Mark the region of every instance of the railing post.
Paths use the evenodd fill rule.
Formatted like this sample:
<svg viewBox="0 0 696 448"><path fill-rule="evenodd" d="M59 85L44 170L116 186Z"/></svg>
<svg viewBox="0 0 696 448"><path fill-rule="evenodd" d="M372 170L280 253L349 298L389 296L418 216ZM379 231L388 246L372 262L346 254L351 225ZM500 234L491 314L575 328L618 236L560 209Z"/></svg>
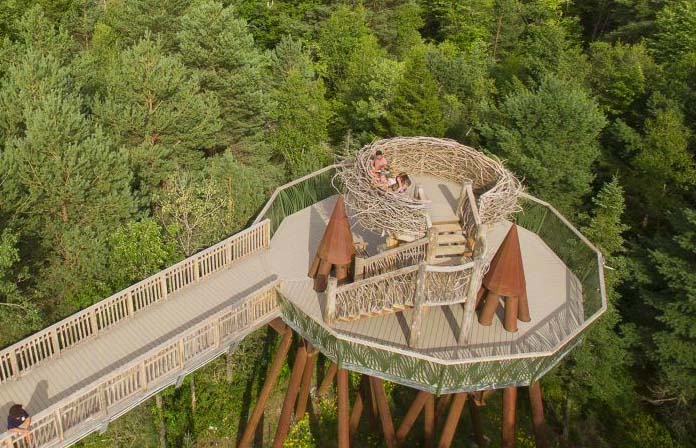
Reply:
<svg viewBox="0 0 696 448"><path fill-rule="evenodd" d="M430 228L427 235L428 237L428 242L426 254L426 264L432 264L435 260L437 252L438 240L438 236L437 232L434 228Z"/></svg>
<svg viewBox="0 0 696 448"><path fill-rule="evenodd" d="M106 386L102 383L99 388L99 399L102 412L104 415L108 415L108 399L106 390Z"/></svg>
<svg viewBox="0 0 696 448"><path fill-rule="evenodd" d="M470 334L474 319L476 299L478 291L483 263L483 259L476 259L474 263L472 274L471 273L469 287L467 293L467 298L465 303L463 320L458 337L458 343L461 345L468 343L468 338Z"/></svg>
<svg viewBox="0 0 696 448"><path fill-rule="evenodd" d="M54 351L55 354L60 355L61 353L57 332L56 333L55 327L51 332L50 330L51 338L55 348Z"/></svg>
<svg viewBox="0 0 696 448"><path fill-rule="evenodd" d="M134 305L132 293L129 289L126 294L127 294L126 300L127 304L128 315L131 316L134 314Z"/></svg>
<svg viewBox="0 0 696 448"><path fill-rule="evenodd" d="M354 260L355 260L354 265L354 281L358 281L364 279L365 260L364 258L356 256Z"/></svg>
<svg viewBox="0 0 696 448"><path fill-rule="evenodd" d="M412 316L409 341L409 346L413 348L417 347L418 341L420 336L422 317L422 310L425 299L426 277L426 263L422 262L419 265L416 281L415 295L414 300L414 310Z"/></svg>
<svg viewBox="0 0 696 448"><path fill-rule="evenodd" d="M233 241L229 240L226 246L225 253L225 265L228 266L231 264L232 260L232 253Z"/></svg>
<svg viewBox="0 0 696 448"><path fill-rule="evenodd" d="M462 184L459 200L458 199L457 212L458 216L461 220L462 211L465 203L469 198L468 193L468 189L472 188L472 184L470 180L465 180Z"/></svg>
<svg viewBox="0 0 696 448"><path fill-rule="evenodd" d="M93 309L89 311L89 315L90 323L92 327L92 331L90 336L96 336L99 332L96 315Z"/></svg>
<svg viewBox="0 0 696 448"><path fill-rule="evenodd" d="M199 261L197 256L193 261L194 261L193 265L194 271L194 281L197 282L198 282L200 277L199 268Z"/></svg>
<svg viewBox="0 0 696 448"><path fill-rule="evenodd" d="M333 323L336 317L336 294L338 286L337 283L337 279L333 277L329 277L328 280L327 287L325 292L326 304L324 311L324 321L329 325Z"/></svg>
<svg viewBox="0 0 696 448"><path fill-rule="evenodd" d="M267 220L263 227L264 229L264 247L266 248L270 247L270 237L271 239L270 230L270 220Z"/></svg>
<svg viewBox="0 0 696 448"><path fill-rule="evenodd" d="M55 411L54 412L53 416L55 421L56 428L59 440L62 441L64 440L64 434L63 430L62 419L60 413L60 408Z"/></svg>
<svg viewBox="0 0 696 448"><path fill-rule="evenodd" d="M168 296L167 290L166 279L166 274L160 274L160 282L159 280L160 285L162 300L166 300Z"/></svg>
<svg viewBox="0 0 696 448"><path fill-rule="evenodd" d="M146 363L144 359L140 365L140 374L142 377L142 385L143 391L147 391L148 382L146 368Z"/></svg>
<svg viewBox="0 0 696 448"><path fill-rule="evenodd" d="M12 377L18 377L20 372L19 371L16 352L16 349L11 352L9 357L10 363L11 368L13 373Z"/></svg>

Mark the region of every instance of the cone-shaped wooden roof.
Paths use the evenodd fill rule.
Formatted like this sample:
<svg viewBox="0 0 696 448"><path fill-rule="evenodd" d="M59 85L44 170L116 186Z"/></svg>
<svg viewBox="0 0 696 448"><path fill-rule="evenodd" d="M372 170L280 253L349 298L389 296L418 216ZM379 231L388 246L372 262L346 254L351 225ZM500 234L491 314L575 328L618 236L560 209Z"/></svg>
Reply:
<svg viewBox="0 0 696 448"><path fill-rule="evenodd" d="M483 280L483 284L488 290L503 296L521 296L526 295L526 285L519 240L518 236L517 225L513 224L491 262L490 267Z"/></svg>
<svg viewBox="0 0 696 448"><path fill-rule="evenodd" d="M332 214L317 251L316 257L335 265L343 265L351 263L351 259L355 252L350 225L347 216L343 196L341 195L338 199L333 210Z"/></svg>

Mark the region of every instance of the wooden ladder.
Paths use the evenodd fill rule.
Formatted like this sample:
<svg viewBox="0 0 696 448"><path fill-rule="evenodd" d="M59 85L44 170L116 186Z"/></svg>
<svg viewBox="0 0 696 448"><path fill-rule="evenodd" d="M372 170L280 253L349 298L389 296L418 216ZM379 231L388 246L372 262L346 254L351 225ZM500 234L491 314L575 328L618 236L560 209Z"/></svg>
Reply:
<svg viewBox="0 0 696 448"><path fill-rule="evenodd" d="M465 236L462 228L458 220L452 220L450 221L444 221L434 222L432 227L437 234L437 244L433 264L448 264L455 261L458 263L462 257L472 257L471 245Z"/></svg>

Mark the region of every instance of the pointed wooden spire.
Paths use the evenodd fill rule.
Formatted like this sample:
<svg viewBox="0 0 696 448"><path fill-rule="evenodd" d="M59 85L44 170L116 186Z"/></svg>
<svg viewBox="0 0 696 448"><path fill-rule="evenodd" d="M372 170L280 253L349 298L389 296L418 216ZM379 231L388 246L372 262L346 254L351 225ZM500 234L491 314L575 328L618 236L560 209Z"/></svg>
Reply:
<svg viewBox="0 0 696 448"><path fill-rule="evenodd" d="M495 293L501 296L512 297L526 296L526 284L518 235L517 226L513 224L491 262L489 269L483 280L483 285L487 290Z"/></svg>
<svg viewBox="0 0 696 448"><path fill-rule="evenodd" d="M315 291L323 292L326 288L326 282L333 266L335 269L335 274L340 284L348 280L348 270L355 252L352 235L345 208L343 196L339 196L324 233L308 275L315 279Z"/></svg>

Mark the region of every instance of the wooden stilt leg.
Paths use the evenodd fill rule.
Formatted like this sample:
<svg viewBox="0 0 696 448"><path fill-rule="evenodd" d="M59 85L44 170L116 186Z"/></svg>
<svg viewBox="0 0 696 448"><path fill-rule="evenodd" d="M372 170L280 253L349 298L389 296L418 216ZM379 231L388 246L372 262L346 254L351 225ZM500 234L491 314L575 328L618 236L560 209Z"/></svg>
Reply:
<svg viewBox="0 0 696 448"><path fill-rule="evenodd" d="M331 362L328 369L318 390L317 393L318 396L324 396L328 391L330 389L337 371L337 367L335 363Z"/></svg>
<svg viewBox="0 0 696 448"><path fill-rule="evenodd" d="M401 444L406 438L416 420L420 414L430 394L424 391L419 391L398 429L396 433L397 442Z"/></svg>
<svg viewBox="0 0 696 448"><path fill-rule="evenodd" d="M531 319L526 292L523 295L519 296L518 315L518 320L525 322L530 322Z"/></svg>
<svg viewBox="0 0 696 448"><path fill-rule="evenodd" d="M449 412L442 431L438 448L448 448L450 447L465 403L467 398L468 393L457 393L452 401Z"/></svg>
<svg viewBox="0 0 696 448"><path fill-rule="evenodd" d="M365 397L364 399L365 389L364 384L367 380L367 376L363 375L361 377L361 383L359 388L356 394L356 398L353 405L351 410L350 421L349 425L351 438L354 435L358 428L360 420L363 410L365 403Z"/></svg>
<svg viewBox="0 0 696 448"><path fill-rule="evenodd" d="M435 398L433 394L429 394L428 398L425 403L424 434L425 442L424 444L426 448L432 448L434 445L434 438L435 416Z"/></svg>
<svg viewBox="0 0 696 448"><path fill-rule="evenodd" d="M509 387L503 389L502 441L501 446L503 448L514 448L516 441L515 435L516 417L516 411L517 387Z"/></svg>
<svg viewBox="0 0 696 448"><path fill-rule="evenodd" d="M493 317L498 306L499 302L499 295L492 292L488 292L481 310L479 316L478 320L481 325L488 326L492 324Z"/></svg>
<svg viewBox="0 0 696 448"><path fill-rule="evenodd" d="M313 354L308 353L298 397L295 412L295 416L296 420L300 420L305 413L309 397L312 379L317 356L317 352L311 353Z"/></svg>
<svg viewBox="0 0 696 448"><path fill-rule="evenodd" d="M517 332L518 330L517 324L518 316L519 301L518 297L515 296L505 297L504 325L505 330L509 332Z"/></svg>
<svg viewBox="0 0 696 448"><path fill-rule="evenodd" d="M271 366L267 374L264 385L260 393L255 407L250 418L245 427L243 435L239 443L238 448L247 448L251 445L258 424L263 414L265 403L269 396L280 372L281 368L291 344L292 340L292 331L287 329L283 336Z"/></svg>
<svg viewBox="0 0 696 448"><path fill-rule="evenodd" d="M303 375L307 358L307 351L306 346L303 342L298 348L295 359L285 398L279 419L275 437L273 444L274 448L281 448L287 436L300 385Z"/></svg>
<svg viewBox="0 0 696 448"><path fill-rule="evenodd" d="M442 395L437 401L435 412L435 426L439 426L442 421L444 415L451 399L453 395L450 394L446 395Z"/></svg>
<svg viewBox="0 0 696 448"><path fill-rule="evenodd" d="M543 412L543 405L542 394L539 382L534 382L529 387L529 392L533 427L535 438L537 448L549 448L548 434Z"/></svg>
<svg viewBox="0 0 696 448"><path fill-rule="evenodd" d="M350 408L348 392L348 371L345 369L339 369L337 373L338 406L338 448L349 448L349 416Z"/></svg>
<svg viewBox="0 0 696 448"><path fill-rule="evenodd" d="M479 408L471 398L468 402L472 425L473 435L474 433L474 439L478 447L484 447L487 443L483 433L483 427L480 414Z"/></svg>
<svg viewBox="0 0 696 448"><path fill-rule="evenodd" d="M374 377L370 377L370 380L373 385L374 392L385 439L386 444L388 448L396 448L397 443L392 418L382 380Z"/></svg>
<svg viewBox="0 0 696 448"><path fill-rule="evenodd" d="M368 375L368 385L370 400L371 409L371 413L375 420L379 418L379 413L377 403L375 392L374 385L372 381L370 381L370 377Z"/></svg>

